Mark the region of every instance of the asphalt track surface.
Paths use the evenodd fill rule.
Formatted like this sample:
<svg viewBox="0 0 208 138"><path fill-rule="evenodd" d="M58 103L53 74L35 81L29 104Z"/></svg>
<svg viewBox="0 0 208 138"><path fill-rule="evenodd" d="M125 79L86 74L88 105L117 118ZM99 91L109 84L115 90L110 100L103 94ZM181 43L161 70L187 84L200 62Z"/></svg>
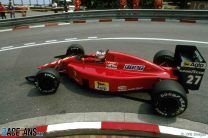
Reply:
<svg viewBox="0 0 208 138"><path fill-rule="evenodd" d="M31 85L26 82L24 78L25 76L30 75L36 72L36 66L49 62L53 60L53 56L65 53L68 46L73 43L78 43L84 46L86 53L90 53L100 49L104 50L109 49L121 51L139 56L151 61L154 55L158 50L165 49L174 50L176 44L188 44L197 45L205 60L208 61L208 43L169 41L160 40L127 39L129 38L122 39L122 37L145 38L156 38L199 41L207 42L208 38L208 29L207 24L193 24L168 22L164 23L156 22L118 22L114 23L100 23L78 24L74 24L63 26L39 28L0 33L0 124L23 119L49 115L69 113L90 112L120 112L144 114L154 115L150 104L141 101L140 99L149 99L148 95L144 93L136 93L121 95L113 95L99 93L89 90L84 90L71 80L64 78L61 80L61 84L57 92L52 95L42 95ZM203 123L208 124L208 97L207 86L208 74L206 71L199 91L191 91L188 95L189 104L187 110L181 115L177 117ZM1 48L23 46L28 43L33 43L28 45L43 43L49 40L57 40L58 42L42 45L35 47L27 47L5 51ZM68 38L78 38L73 42L66 42L58 43ZM96 38L119 38L117 39L98 39Z"/></svg>

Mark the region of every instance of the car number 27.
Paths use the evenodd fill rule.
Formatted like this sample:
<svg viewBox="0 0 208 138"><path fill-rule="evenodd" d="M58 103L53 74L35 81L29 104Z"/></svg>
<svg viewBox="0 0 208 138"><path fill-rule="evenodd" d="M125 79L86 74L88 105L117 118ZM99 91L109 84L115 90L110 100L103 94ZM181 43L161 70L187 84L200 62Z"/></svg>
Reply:
<svg viewBox="0 0 208 138"><path fill-rule="evenodd" d="M191 84L198 85L200 81L202 76L199 76L195 75L197 76L192 75L188 75L187 79L188 77L188 79L186 83Z"/></svg>

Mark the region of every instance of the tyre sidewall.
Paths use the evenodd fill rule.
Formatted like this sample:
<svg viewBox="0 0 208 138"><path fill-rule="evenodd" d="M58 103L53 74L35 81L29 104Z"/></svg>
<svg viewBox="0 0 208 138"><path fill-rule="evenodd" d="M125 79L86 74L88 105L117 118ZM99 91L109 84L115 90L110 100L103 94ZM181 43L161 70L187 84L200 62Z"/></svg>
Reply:
<svg viewBox="0 0 208 138"><path fill-rule="evenodd" d="M183 96L180 94L176 92L172 91L168 90L170 91L161 91L161 92L157 94L152 97L153 101L153 106L155 111L161 115L164 116L169 117L173 117L178 115L182 113L186 110L187 106L187 99ZM178 108L175 113L165 113L163 110L162 112L160 108L159 110L159 102L161 102L164 98L168 98L176 100L178 104Z"/></svg>
<svg viewBox="0 0 208 138"><path fill-rule="evenodd" d="M37 75L37 83L36 81L35 85L39 90L41 93L52 93L56 92L57 89L59 85L59 81L54 74L52 74L48 72L43 72ZM47 90L44 90L44 88L41 88L40 82L42 78L43 79L44 78L50 79L53 81L50 83L53 83L51 89Z"/></svg>

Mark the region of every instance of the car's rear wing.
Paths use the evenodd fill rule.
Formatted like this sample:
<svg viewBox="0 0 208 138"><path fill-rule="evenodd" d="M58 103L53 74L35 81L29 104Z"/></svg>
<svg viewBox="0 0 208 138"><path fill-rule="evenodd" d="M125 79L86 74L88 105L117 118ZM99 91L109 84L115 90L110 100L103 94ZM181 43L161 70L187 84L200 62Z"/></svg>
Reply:
<svg viewBox="0 0 208 138"><path fill-rule="evenodd" d="M202 80L206 67L206 62L199 51L196 46L181 45L177 45L175 50L175 54L174 59L175 57L175 64L177 67L179 71L179 80L183 85L186 89L194 90L198 90L200 86Z"/></svg>

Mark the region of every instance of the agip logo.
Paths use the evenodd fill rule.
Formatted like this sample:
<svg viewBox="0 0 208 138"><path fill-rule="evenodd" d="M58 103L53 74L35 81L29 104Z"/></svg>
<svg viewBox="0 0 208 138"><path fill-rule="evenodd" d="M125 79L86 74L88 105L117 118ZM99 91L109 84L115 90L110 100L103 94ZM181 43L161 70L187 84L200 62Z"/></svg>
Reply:
<svg viewBox="0 0 208 138"><path fill-rule="evenodd" d="M206 63L193 62L185 61L181 63L181 66L184 67L196 68L205 69L206 67Z"/></svg>
<svg viewBox="0 0 208 138"><path fill-rule="evenodd" d="M192 62L186 61L182 63L182 66L185 67L190 67L191 63Z"/></svg>

